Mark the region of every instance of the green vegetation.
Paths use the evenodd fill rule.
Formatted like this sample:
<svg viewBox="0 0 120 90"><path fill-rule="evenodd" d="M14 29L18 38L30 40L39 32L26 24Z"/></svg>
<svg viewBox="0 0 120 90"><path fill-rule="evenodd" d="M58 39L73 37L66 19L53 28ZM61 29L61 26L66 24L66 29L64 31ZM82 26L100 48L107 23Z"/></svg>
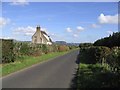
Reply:
<svg viewBox="0 0 120 90"><path fill-rule="evenodd" d="M80 55L79 56L81 63L86 63L90 64L101 63L101 64L105 63L105 59L104 58L110 53L110 49L107 47L101 46L97 47L99 46L92 46L90 47L84 47L80 48Z"/></svg>
<svg viewBox="0 0 120 90"><path fill-rule="evenodd" d="M77 74L77 89L84 88L116 88L116 87L118 88L120 84L120 32L116 33L112 33L114 34L110 36L102 39L97 40L94 44L87 43L81 44L79 45L80 49L77 62L79 62Z"/></svg>
<svg viewBox="0 0 120 90"><path fill-rule="evenodd" d="M119 86L120 82L118 79L120 78L119 74L115 74L109 70L108 70L104 67L100 65L102 64L80 64L79 67L77 79L77 87L78 89L87 88L115 88Z"/></svg>
<svg viewBox="0 0 120 90"><path fill-rule="evenodd" d="M93 46L93 43L83 43L79 44L80 49L81 48L84 47L88 47Z"/></svg>
<svg viewBox="0 0 120 90"><path fill-rule="evenodd" d="M70 47L66 45L58 45L54 44L50 45L40 44L34 44L27 42L15 42L12 40L6 40L2 39L2 67L1 66L0 68L2 68L2 71L0 71L0 75L2 73L3 76L11 73L22 69L30 66L34 64L36 64L40 62L45 61L52 58L62 55L78 47L72 47L72 46Z"/></svg>
<svg viewBox="0 0 120 90"><path fill-rule="evenodd" d="M80 49L80 53L78 59L80 62L78 69L78 73L77 74L78 79L77 86L78 84L78 89L81 88L111 88L119 87L120 81L120 48L116 47L115 49L115 47L111 49L107 47L103 46L94 46L90 47L83 47Z"/></svg>
<svg viewBox="0 0 120 90"><path fill-rule="evenodd" d="M12 40L6 40L2 39L2 63L6 63L15 62L16 60L20 60L20 57L21 59L24 55L29 56L34 56L32 57L40 56L44 54L47 54L53 52L62 52L74 49L75 47L76 49L76 47L64 45L58 45L54 44L50 45L40 44L34 44L26 42L15 42Z"/></svg>
<svg viewBox="0 0 120 90"><path fill-rule="evenodd" d="M111 35L108 37L103 38L98 40L93 44L96 46L106 46L110 48L117 46L120 46L120 32L115 32L117 33L113 33L113 35Z"/></svg>
<svg viewBox="0 0 120 90"><path fill-rule="evenodd" d="M4 76L16 71L17 71L30 66L34 64L36 64L40 62L46 61L52 58L62 55L66 54L68 51L64 52L55 52L47 54L43 54L45 55L35 57L31 56L25 56L20 59L15 61L16 62L5 64L3 64L1 68L0 66L1 69L2 67L2 76Z"/></svg>
<svg viewBox="0 0 120 90"><path fill-rule="evenodd" d="M2 61L3 63L7 62L5 63L13 62L15 58L13 51L14 45L13 44L13 40L2 40Z"/></svg>

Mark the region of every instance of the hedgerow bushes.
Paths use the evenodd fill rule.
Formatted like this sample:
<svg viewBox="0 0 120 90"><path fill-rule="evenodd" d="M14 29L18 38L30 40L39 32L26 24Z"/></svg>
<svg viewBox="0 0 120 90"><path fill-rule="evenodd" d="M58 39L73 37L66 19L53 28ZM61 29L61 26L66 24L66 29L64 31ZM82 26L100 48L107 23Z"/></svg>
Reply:
<svg viewBox="0 0 120 90"><path fill-rule="evenodd" d="M110 87L112 88L119 87L120 83L120 47L113 47L111 48L103 46L84 46L80 47L79 57L78 58L80 62L77 73L77 83L78 89L83 88L110 88Z"/></svg>
<svg viewBox="0 0 120 90"><path fill-rule="evenodd" d="M59 47L58 45L58 49L61 53L61 51L68 51L69 49L69 47L65 45L60 45Z"/></svg>
<svg viewBox="0 0 120 90"><path fill-rule="evenodd" d="M2 40L0 40L0 65L2 62Z"/></svg>
<svg viewBox="0 0 120 90"><path fill-rule="evenodd" d="M26 43L21 43L20 52L22 55L29 55L30 51L30 48L28 44Z"/></svg>
<svg viewBox="0 0 120 90"><path fill-rule="evenodd" d="M120 73L120 47L116 47L112 48L110 53L106 58L106 62L109 66L112 71L115 72Z"/></svg>
<svg viewBox="0 0 120 90"><path fill-rule="evenodd" d="M21 42L20 47L18 43L19 48L18 52L16 53L20 53L20 57L22 55L28 55L35 56L39 56L43 54L46 54L51 52L55 52L66 51L70 49L67 49L67 46L57 45L53 45L55 44L51 45L39 44L22 43ZM15 45L15 47L16 47L16 46ZM62 48L59 48L60 47ZM16 50L15 49L15 51L16 51ZM19 54L17 54L17 55L18 55Z"/></svg>
<svg viewBox="0 0 120 90"><path fill-rule="evenodd" d="M119 84L120 86L120 80L119 82L120 77L119 75L114 73L109 70L108 70L103 66L102 66L99 64L82 64L82 62L79 66L78 75L77 80L78 78L77 85L77 90L79 90L85 88L97 88L95 89L100 88L116 88L120 87Z"/></svg>
<svg viewBox="0 0 120 90"><path fill-rule="evenodd" d="M103 38L98 40L92 44L86 43L81 44L79 45L80 49L80 52L78 56L79 62L80 62L77 73L78 79L77 86L78 89L83 88L116 88L116 87L118 88L120 84L120 32L116 32L118 33L114 33L108 37ZM97 65L99 66L96 66Z"/></svg>
<svg viewBox="0 0 120 90"><path fill-rule="evenodd" d="M106 62L104 60L106 56L107 55L110 53L110 49L107 47L102 46L98 47L97 47L91 46L93 47L84 47L80 48L80 53L79 57L81 62L91 64L101 63L101 64Z"/></svg>
<svg viewBox="0 0 120 90"><path fill-rule="evenodd" d="M2 62L5 63L14 62L15 60L19 60L19 59L24 57L25 55L30 56L42 56L40 55L45 54L53 52L59 52L68 51L70 49L69 46L65 45L57 45L55 44L51 45L39 44L35 44L24 42L13 42L13 40L2 40L2 55L3 53L2 58ZM72 45L71 48L72 49L73 49Z"/></svg>
<svg viewBox="0 0 120 90"><path fill-rule="evenodd" d="M114 33L108 37L103 38L96 41L95 41L93 45L96 46L106 46L110 48L114 47L115 46L120 46L120 32L115 32L117 33Z"/></svg>
<svg viewBox="0 0 120 90"><path fill-rule="evenodd" d="M14 47L13 40L2 40L2 62L5 63L14 62L15 56L13 50Z"/></svg>
<svg viewBox="0 0 120 90"><path fill-rule="evenodd" d="M79 59L81 63L92 64L100 63L102 65L106 66L106 68L108 68L113 71L116 72L120 72L120 48L116 47L115 47L111 49L107 47L103 46L92 46L90 47L81 47L80 50L79 55Z"/></svg>

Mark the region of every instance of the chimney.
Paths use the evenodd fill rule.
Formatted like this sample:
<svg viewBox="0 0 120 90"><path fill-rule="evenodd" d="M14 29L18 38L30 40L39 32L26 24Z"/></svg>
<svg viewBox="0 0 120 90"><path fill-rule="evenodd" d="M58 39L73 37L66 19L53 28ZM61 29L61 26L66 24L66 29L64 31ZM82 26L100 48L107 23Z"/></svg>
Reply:
<svg viewBox="0 0 120 90"><path fill-rule="evenodd" d="M39 31L41 30L39 29L41 29L39 25L37 25L36 30Z"/></svg>

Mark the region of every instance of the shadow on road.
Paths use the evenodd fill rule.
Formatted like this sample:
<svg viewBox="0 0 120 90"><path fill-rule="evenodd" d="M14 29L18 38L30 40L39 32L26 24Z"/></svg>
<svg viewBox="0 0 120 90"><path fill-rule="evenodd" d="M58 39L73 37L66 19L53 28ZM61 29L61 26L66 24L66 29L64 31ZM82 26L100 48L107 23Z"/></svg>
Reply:
<svg viewBox="0 0 120 90"><path fill-rule="evenodd" d="M75 73L73 74L74 76L71 81L70 88L70 90L77 90L77 78L78 72L79 70L77 69L79 69L77 65L77 68L75 68ZM79 55L78 53L75 63L78 65L79 65L80 61L79 60Z"/></svg>
<svg viewBox="0 0 120 90"><path fill-rule="evenodd" d="M76 73L72 75L74 75L74 76L71 81L70 88L70 90L77 90L77 71L78 71L76 67L75 71L76 69Z"/></svg>

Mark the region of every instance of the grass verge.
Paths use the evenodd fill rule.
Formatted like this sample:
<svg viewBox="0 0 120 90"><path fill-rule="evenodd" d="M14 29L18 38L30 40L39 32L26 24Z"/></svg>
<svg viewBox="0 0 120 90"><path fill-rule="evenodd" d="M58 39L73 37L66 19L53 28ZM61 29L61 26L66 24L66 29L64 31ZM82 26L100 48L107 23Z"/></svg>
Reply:
<svg viewBox="0 0 120 90"><path fill-rule="evenodd" d="M13 63L5 64L2 65L2 67L1 66L0 69L2 68L2 71L1 70L0 75L5 76L9 74L20 70L28 67L32 65L36 64L40 62L46 61L56 57L59 56L63 55L71 51L67 51L65 52L55 52L47 54L45 54L41 56L36 57L28 56L24 56L23 59L17 60Z"/></svg>
<svg viewBox="0 0 120 90"><path fill-rule="evenodd" d="M120 78L120 77L119 75L112 72L108 70L104 67L99 64L81 64L83 63L79 64L79 69L77 75L77 86L78 90L82 88L114 88L119 87L119 85L120 81L117 79Z"/></svg>

